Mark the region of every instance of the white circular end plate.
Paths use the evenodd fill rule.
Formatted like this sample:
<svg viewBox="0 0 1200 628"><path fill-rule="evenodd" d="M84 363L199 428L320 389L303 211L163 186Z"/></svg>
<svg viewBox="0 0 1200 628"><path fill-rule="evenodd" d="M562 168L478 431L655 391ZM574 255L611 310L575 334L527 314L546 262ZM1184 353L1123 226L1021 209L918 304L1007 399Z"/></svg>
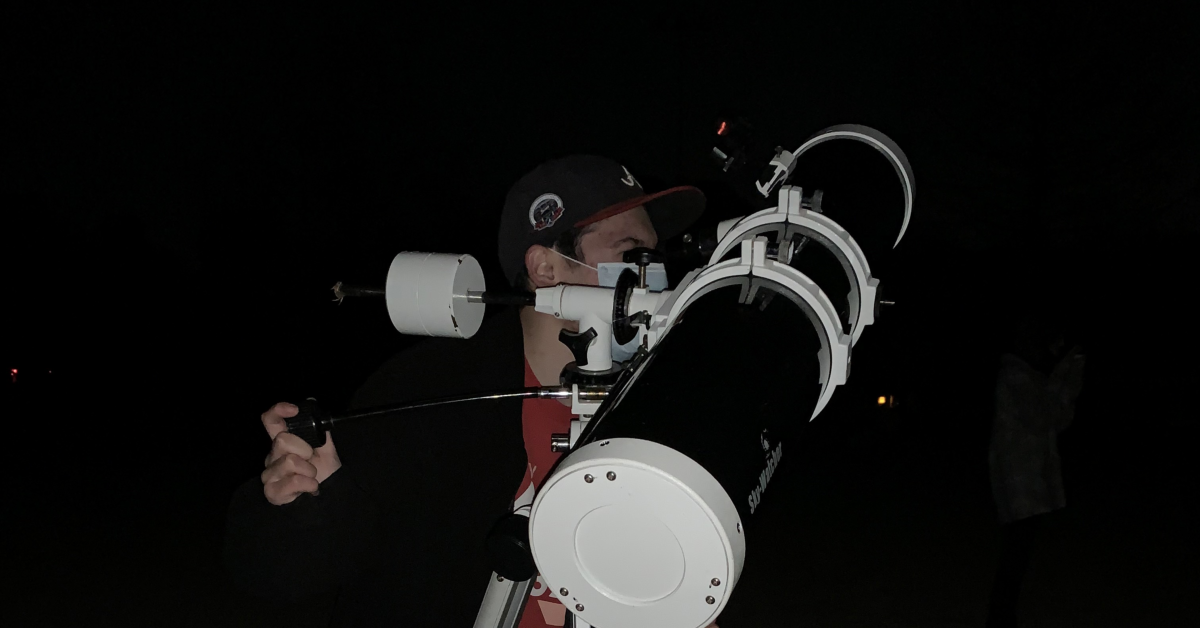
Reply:
<svg viewBox="0 0 1200 628"><path fill-rule="evenodd" d="M567 589L570 594L560 599L570 608L581 603L585 610L576 614L592 625L628 628L709 625L724 606L739 575L744 557L744 539L734 504L713 477L695 462L667 446L636 439L614 439L590 444L572 453L545 483L533 505L530 524L531 547L540 572L552 590Z"/></svg>

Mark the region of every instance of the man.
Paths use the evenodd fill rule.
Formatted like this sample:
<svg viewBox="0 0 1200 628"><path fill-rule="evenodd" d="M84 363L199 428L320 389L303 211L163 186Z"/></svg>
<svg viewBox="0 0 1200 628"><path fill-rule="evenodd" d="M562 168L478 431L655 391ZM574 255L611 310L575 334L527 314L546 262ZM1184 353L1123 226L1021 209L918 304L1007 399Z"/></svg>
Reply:
<svg viewBox="0 0 1200 628"><path fill-rule="evenodd" d="M1046 319L1044 313L1028 314L1018 319L1015 342L1009 353L1002 354L995 395L995 413L989 453L989 464L994 497L1001 525L1001 554L990 600L988 628L1017 627L1017 607L1021 586L1031 558L1037 533L1051 513L1066 506L1056 436L1070 425L1082 386L1084 356L1079 346L1070 348L1055 322Z"/></svg>
<svg viewBox="0 0 1200 628"><path fill-rule="evenodd" d="M332 625L471 626L491 573L482 549L487 530L514 497L539 484L559 454L550 452L550 434L569 431L569 408L550 399L443 407L408 417L341 426L316 451L285 430L284 420L297 412L294 405L279 402L261 416L272 443L262 476L243 485L231 502L225 551L231 574L241 587L264 596L296 601L327 600L332 606ZM648 195L628 170L607 158L573 155L542 164L516 183L507 196L498 235L501 267L515 287L528 290L561 284L598 285L597 265L621 260L625 250L653 246L687 228L703 211L705 198L696 188L679 187ZM491 316L472 340L430 339L386 362L357 392L350 406L364 407L442 395L558 384L561 370L574 357L557 336L573 324L524 308ZM563 625L565 609L539 579L520 624L522 628Z"/></svg>

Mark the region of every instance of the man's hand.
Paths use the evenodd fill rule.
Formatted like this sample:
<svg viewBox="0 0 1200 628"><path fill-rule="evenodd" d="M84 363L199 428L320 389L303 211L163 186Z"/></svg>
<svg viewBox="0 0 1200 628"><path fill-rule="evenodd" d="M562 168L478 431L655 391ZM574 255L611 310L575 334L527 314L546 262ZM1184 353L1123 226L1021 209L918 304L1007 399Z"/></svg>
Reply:
<svg viewBox="0 0 1200 628"><path fill-rule="evenodd" d="M299 437L286 431L286 418L294 417L298 412L296 405L280 402L262 414L261 419L272 441L272 448L264 463L265 469L261 476L264 487L264 493L269 502L275 505L291 503L301 493L319 494L319 484L340 468L341 464L333 442L332 434L327 433L325 445L314 449Z"/></svg>

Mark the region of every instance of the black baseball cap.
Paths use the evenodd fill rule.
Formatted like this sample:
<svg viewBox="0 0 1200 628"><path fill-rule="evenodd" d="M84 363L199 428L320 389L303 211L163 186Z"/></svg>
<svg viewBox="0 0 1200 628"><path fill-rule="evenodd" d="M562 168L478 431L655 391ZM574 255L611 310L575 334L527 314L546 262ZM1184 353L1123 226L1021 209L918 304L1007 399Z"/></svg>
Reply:
<svg viewBox="0 0 1200 628"><path fill-rule="evenodd" d="M564 232L587 225L638 207L644 206L660 239L665 240L683 232L703 213L706 201L703 193L695 187L681 185L648 195L627 168L612 159L593 155L572 155L543 163L525 175L510 189L505 202L499 230L498 250L502 268L508 281L514 284L523 267L526 251L533 245L551 246Z"/></svg>

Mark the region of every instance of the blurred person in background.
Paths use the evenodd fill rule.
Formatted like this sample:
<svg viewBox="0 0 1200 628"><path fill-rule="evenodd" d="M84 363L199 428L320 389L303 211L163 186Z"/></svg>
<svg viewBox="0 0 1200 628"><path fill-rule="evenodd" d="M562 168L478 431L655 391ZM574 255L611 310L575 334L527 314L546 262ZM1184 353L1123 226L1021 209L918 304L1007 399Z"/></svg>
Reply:
<svg viewBox="0 0 1200 628"><path fill-rule="evenodd" d="M991 593L987 628L1016 627L1021 587L1031 559L1038 532L1051 514L1066 506L1057 436L1071 424L1082 385L1085 360L1082 347L1070 341L1065 320L1058 309L1038 303L1017 316L1007 348L1001 355L995 391L995 407L989 449L990 480L1001 529L1000 558Z"/></svg>

